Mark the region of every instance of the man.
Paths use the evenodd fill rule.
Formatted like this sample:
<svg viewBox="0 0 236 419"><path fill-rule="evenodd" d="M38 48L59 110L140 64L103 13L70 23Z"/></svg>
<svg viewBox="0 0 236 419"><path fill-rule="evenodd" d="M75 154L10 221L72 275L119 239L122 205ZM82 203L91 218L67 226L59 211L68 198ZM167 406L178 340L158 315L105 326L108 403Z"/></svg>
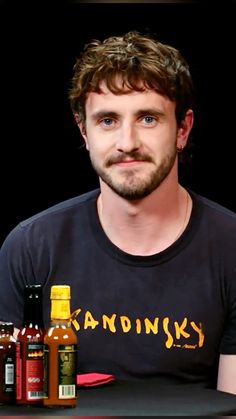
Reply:
<svg viewBox="0 0 236 419"><path fill-rule="evenodd" d="M0 318L14 322L16 327L20 327L23 312L22 299L24 284L41 283L44 288L45 324L49 324L50 301L49 296L51 284L70 284L72 296L71 304L73 324L78 331L79 349L79 372L112 372L117 378L132 379L159 376L171 381L192 382L236 394L236 266L235 257L236 229L236 215L218 205L182 187L178 180L178 154L186 145L193 123L192 81L187 63L177 50L136 32L131 32L121 37L112 37L102 42L94 41L87 45L75 66L70 98L75 119L84 139L93 166L99 177L100 189L66 201L44 211L21 223L10 233L2 247L0 261Z"/></svg>

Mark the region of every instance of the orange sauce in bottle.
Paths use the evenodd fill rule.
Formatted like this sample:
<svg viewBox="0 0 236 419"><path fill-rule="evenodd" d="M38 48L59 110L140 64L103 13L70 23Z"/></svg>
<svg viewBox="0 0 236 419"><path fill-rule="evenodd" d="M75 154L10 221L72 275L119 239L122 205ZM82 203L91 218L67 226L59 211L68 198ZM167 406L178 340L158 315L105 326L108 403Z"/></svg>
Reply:
<svg viewBox="0 0 236 419"><path fill-rule="evenodd" d="M77 336L71 326L70 317L70 287L66 285L54 286L51 287L51 325L47 331L44 338L44 405L50 407L58 406L59 407L75 407L77 403L77 393L76 376L77 370L76 366L77 360Z"/></svg>

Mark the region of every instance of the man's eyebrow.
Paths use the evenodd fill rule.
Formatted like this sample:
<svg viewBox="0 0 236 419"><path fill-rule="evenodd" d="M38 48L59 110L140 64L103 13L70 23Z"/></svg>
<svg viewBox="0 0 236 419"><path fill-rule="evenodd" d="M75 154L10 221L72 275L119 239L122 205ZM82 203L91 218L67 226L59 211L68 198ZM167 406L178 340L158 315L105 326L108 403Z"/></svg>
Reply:
<svg viewBox="0 0 236 419"><path fill-rule="evenodd" d="M106 118L116 118L122 115L119 112L111 111L104 109L105 110L100 110L96 112L95 112L91 115L91 119L95 121ZM137 117L148 115L153 116L160 117L164 116L164 112L156 108L151 108L150 107L146 108L138 109L135 113L134 111L134 116Z"/></svg>
<svg viewBox="0 0 236 419"><path fill-rule="evenodd" d="M135 114L136 117L148 115L146 116L153 116L160 117L165 115L166 114L162 111L156 108L144 108L136 111Z"/></svg>
<svg viewBox="0 0 236 419"><path fill-rule="evenodd" d="M119 116L119 113L117 112L106 110L101 110L96 112L91 115L91 119L95 121L106 118L115 118Z"/></svg>

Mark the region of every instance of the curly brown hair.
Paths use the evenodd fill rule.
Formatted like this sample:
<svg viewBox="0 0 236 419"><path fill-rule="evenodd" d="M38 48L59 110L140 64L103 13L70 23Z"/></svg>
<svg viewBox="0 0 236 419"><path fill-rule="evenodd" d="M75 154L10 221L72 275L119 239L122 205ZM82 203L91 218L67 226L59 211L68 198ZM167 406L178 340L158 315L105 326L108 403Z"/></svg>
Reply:
<svg viewBox="0 0 236 419"><path fill-rule="evenodd" d="M81 121L84 122L86 118L85 109L85 104L88 92L94 92L101 93L100 85L103 80L111 92L117 95L128 93L132 90L138 91L142 91L146 89L152 89L167 97L172 101L176 103L176 116L177 124L180 125L185 115L187 110L192 108L193 104L193 84L188 65L186 61L177 49L156 40L150 35L143 35L136 31L132 31L118 37L110 37L102 41L94 40L85 46L74 67L74 75L72 79L72 87L69 92L69 97L72 110L74 114L78 114ZM120 76L122 80L122 85L117 83L117 76Z"/></svg>

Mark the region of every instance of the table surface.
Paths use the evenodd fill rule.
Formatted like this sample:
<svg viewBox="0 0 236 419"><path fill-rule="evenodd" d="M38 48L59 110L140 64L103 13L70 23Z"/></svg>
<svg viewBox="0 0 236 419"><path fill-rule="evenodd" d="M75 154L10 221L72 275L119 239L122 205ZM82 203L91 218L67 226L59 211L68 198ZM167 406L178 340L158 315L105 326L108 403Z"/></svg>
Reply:
<svg viewBox="0 0 236 419"><path fill-rule="evenodd" d="M1 406L1 415L26 416L42 415L47 416L146 416L215 416L224 415L229 416L236 415L236 396L231 394L210 389L202 388L192 384L172 385L160 384L159 380L150 379L139 382L124 382L118 381L110 383L97 387L78 388L78 402L76 408L51 408L31 406Z"/></svg>

